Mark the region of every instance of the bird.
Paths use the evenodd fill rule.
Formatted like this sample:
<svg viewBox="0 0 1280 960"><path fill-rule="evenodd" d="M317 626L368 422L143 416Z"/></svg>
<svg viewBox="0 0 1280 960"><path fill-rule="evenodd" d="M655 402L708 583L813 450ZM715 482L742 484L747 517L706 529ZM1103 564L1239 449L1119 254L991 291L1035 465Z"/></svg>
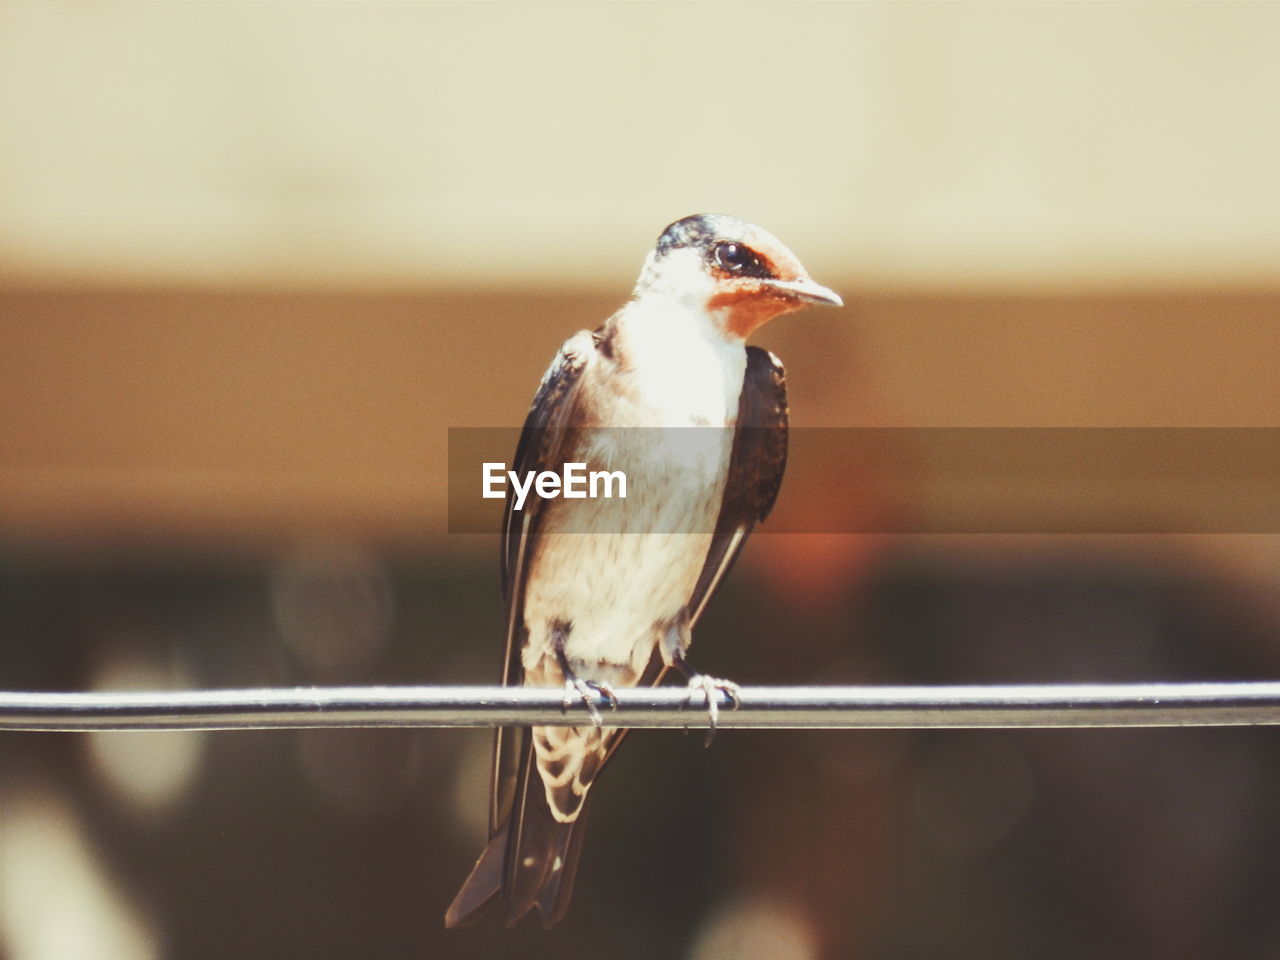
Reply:
<svg viewBox="0 0 1280 960"><path fill-rule="evenodd" d="M745 341L770 318L811 305L843 306L840 295L812 280L798 258L772 234L745 220L722 214L696 214L668 224L646 257L630 300L594 331L581 330L563 344L540 383L519 438L513 471L557 470L570 461L621 470L632 485L624 499L528 497L519 509L509 492L501 538L501 582L508 617L503 685L564 686L566 708L580 697L589 714L583 726L498 728L494 743L488 844L445 914L445 927L466 926L498 905L509 927L536 908L545 929L562 920L570 901L581 847L589 789L628 731L606 725L596 704L616 706L616 688L657 685L672 668L686 677L691 699L703 697L713 732L720 702L737 705L737 684L695 672L687 657L693 629L757 523L769 516L786 465L788 409L783 365L770 353Z"/></svg>

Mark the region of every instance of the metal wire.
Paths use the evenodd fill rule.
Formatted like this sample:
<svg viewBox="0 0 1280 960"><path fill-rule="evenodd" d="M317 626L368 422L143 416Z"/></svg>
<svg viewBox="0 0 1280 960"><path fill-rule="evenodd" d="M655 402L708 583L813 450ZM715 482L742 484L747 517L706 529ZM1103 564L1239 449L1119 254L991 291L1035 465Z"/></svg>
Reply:
<svg viewBox="0 0 1280 960"><path fill-rule="evenodd" d="M818 729L1222 726L1280 724L1280 682L914 687L744 687L736 710L725 696L720 700L719 728L799 728ZM347 727L482 727L506 725L583 725L591 722L587 706L575 693L567 701L564 689L463 686L357 687L156 692L0 692L0 730L33 731L209 730ZM597 696L595 705L607 726L643 728L706 728L709 722L705 699L680 687L618 689L616 709Z"/></svg>

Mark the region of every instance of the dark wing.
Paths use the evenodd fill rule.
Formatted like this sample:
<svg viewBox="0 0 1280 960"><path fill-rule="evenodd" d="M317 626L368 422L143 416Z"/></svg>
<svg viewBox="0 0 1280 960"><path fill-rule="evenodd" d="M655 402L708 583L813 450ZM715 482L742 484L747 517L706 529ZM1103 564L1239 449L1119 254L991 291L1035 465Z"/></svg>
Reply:
<svg viewBox="0 0 1280 960"><path fill-rule="evenodd" d="M572 420L577 404L577 388L584 370L596 347L591 333L583 330L564 343L543 378L523 426L512 468L520 476L547 469L558 470L564 458L561 451L572 441L565 428ZM544 502L531 489L522 510L514 510L514 491L507 494L502 541L501 585L507 613L507 632L502 683L506 686L520 685L524 676L520 657L524 638L523 599L535 535L541 521ZM495 742L490 829L496 831L511 808L526 730L519 728L498 728Z"/></svg>
<svg viewBox="0 0 1280 960"><path fill-rule="evenodd" d="M576 390L587 362L595 349L595 340L591 332L581 331L564 343L544 375L526 418L517 447L512 469L519 474L529 470L558 469L561 463L555 458L561 435L557 430L568 424L575 408ZM514 492L509 490L504 515L501 566L501 589L510 613L515 592L523 588L522 564L526 559L527 543L533 520L539 512L541 501L531 490L524 509L516 512Z"/></svg>
<svg viewBox="0 0 1280 960"><path fill-rule="evenodd" d="M786 466L788 413L783 365L773 354L758 347L749 346L734 442L724 496L710 550L688 605L692 625L698 621L707 603L734 564L755 524L766 519L776 500Z"/></svg>
<svg viewBox="0 0 1280 960"><path fill-rule="evenodd" d="M490 841L446 913L446 926L462 926L474 921L499 894L506 902L508 923L513 923L536 903L547 926L559 919L567 906L582 835L582 820L567 825L555 821L540 791L531 757L532 743L528 727L496 729L490 804ZM524 424L512 467L519 474L559 468L565 444L572 443L571 431L582 374L597 348L592 335L584 330L564 343L543 379ZM501 546L501 585L507 612L507 637L502 684L519 686L523 679L521 652L526 632L522 615L527 573L543 512L543 501L531 491L520 511L514 509L514 491L508 493ZM522 876L515 866L527 860L537 866ZM548 880L544 865L553 863L562 865Z"/></svg>

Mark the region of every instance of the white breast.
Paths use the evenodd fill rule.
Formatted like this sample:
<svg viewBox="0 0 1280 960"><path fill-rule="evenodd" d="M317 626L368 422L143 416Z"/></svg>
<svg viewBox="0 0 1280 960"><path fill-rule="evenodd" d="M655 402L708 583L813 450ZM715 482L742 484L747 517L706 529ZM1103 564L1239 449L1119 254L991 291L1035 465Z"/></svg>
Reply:
<svg viewBox="0 0 1280 960"><path fill-rule="evenodd" d="M747 362L744 346L724 339L710 316L679 302L655 298L631 303L619 319L619 347L627 360L615 374L624 381L617 385L628 394L649 426L732 425L736 420L738 404Z"/></svg>

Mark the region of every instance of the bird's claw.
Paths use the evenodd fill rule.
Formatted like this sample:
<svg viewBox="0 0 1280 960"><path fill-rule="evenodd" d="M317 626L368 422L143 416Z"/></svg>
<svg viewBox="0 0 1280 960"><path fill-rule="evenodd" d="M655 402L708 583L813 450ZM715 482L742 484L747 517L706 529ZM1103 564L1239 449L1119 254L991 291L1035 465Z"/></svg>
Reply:
<svg viewBox="0 0 1280 960"><path fill-rule="evenodd" d="M693 706L695 697L701 694L708 714L708 730L703 746L709 746L717 730L721 694L726 695L730 702L730 709L738 709L741 705L740 686L733 681L702 675L691 677L688 683L688 696L685 706Z"/></svg>
<svg viewBox="0 0 1280 960"><path fill-rule="evenodd" d="M606 683L590 681L575 677L565 681L565 692L562 704L562 712L566 712L578 701L585 705L593 727L598 729L603 726L602 716L596 704L597 695L607 701L611 710L617 710L619 702L613 687Z"/></svg>

